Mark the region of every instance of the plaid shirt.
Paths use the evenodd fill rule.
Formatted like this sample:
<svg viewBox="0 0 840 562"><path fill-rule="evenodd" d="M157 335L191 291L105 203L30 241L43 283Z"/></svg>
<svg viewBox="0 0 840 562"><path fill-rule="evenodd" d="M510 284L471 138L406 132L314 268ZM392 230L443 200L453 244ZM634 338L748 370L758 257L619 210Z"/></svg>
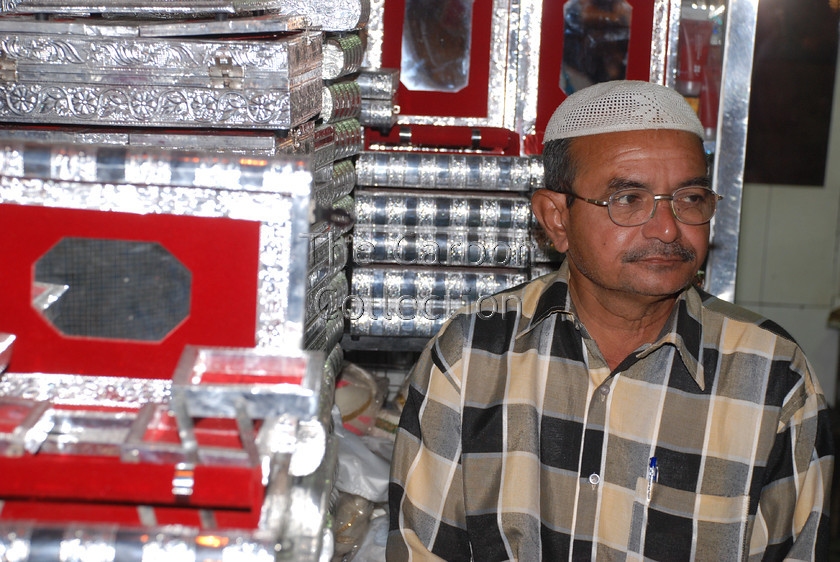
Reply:
<svg viewBox="0 0 840 562"><path fill-rule="evenodd" d="M456 314L426 348L415 369L400 424L392 466L388 560L443 558L447 560L642 560L827 560L829 531L828 516L833 457L829 416L822 393L801 349L781 329L758 316L692 288L683 292L659 339L630 355L611 373L599 349L576 318L567 288L568 266L564 263L559 271L494 297L495 313L487 300L481 312Z"/></svg>

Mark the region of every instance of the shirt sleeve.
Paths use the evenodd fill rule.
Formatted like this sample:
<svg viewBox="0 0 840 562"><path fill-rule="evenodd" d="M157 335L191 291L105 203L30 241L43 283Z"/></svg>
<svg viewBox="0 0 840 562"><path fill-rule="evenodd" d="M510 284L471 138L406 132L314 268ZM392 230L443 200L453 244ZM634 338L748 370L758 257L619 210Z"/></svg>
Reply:
<svg viewBox="0 0 840 562"><path fill-rule="evenodd" d="M764 479L751 544L751 560L789 560L816 561L829 559L830 528L829 521L832 476L834 468L834 448L830 415L823 394L810 371L802 353L798 350L804 369L803 383L794 389L782 409L780 422Z"/></svg>
<svg viewBox="0 0 840 562"><path fill-rule="evenodd" d="M433 340L422 354L411 375L411 383L401 417L392 461L389 491L390 526L386 558L390 561L413 560L471 560L471 551L466 527L461 470L461 397L459 379L456 375L460 361L451 364L445 356L440 340Z"/></svg>

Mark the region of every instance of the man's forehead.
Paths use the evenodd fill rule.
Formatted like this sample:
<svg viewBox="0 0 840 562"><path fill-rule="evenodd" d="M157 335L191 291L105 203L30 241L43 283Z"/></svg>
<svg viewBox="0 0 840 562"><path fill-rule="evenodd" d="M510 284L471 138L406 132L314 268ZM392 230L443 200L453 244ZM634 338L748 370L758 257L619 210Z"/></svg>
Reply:
<svg viewBox="0 0 840 562"><path fill-rule="evenodd" d="M683 131L659 130L641 130L588 135L570 140L569 149L570 156L574 161L580 174L592 169L606 173L618 173L630 177L636 168L643 168L650 162L659 161L670 166L675 166L693 176L703 176L708 172L706 159L702 141L691 133Z"/></svg>

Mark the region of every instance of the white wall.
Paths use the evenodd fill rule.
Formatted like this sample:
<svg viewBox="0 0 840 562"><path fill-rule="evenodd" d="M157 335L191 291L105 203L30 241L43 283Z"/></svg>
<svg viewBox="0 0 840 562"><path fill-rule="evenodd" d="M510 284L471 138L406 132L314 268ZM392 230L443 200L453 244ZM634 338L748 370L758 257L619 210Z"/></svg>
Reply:
<svg viewBox="0 0 840 562"><path fill-rule="evenodd" d="M756 311L777 322L793 335L809 357L829 402L834 404L837 391L837 384L840 332L827 324L830 311L840 304L840 186L840 66L836 75L825 184L821 187L750 184L744 186L735 298L736 303Z"/></svg>

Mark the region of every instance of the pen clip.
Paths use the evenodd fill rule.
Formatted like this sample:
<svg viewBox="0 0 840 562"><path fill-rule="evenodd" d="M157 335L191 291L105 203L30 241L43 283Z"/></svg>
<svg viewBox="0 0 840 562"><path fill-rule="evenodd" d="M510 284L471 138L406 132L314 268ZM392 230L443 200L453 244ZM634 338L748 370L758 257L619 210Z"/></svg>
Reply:
<svg viewBox="0 0 840 562"><path fill-rule="evenodd" d="M647 471L647 501L650 501L652 492L653 484L658 481L659 472L659 468L657 463L657 459L655 456L650 458L649 465Z"/></svg>

